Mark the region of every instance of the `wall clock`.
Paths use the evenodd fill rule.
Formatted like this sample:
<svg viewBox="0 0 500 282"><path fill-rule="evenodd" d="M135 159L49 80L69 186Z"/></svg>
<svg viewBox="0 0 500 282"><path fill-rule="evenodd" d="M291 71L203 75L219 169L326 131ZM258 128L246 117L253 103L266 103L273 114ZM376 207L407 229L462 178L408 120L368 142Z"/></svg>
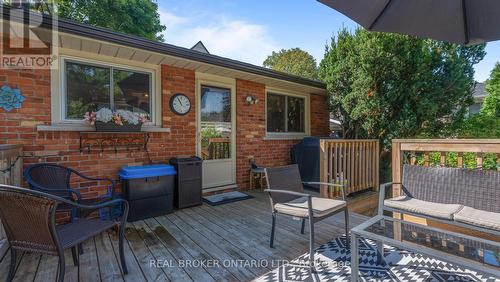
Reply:
<svg viewBox="0 0 500 282"><path fill-rule="evenodd" d="M191 103L188 97L184 94L179 93L173 95L170 100L170 107L171 111L178 115L186 115L191 109Z"/></svg>

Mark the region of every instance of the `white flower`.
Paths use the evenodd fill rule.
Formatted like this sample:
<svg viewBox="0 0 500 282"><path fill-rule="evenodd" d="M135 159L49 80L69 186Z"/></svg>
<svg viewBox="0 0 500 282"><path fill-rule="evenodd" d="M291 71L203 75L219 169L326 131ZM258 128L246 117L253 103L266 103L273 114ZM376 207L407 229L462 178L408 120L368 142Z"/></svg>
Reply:
<svg viewBox="0 0 500 282"><path fill-rule="evenodd" d="M117 110L116 113L120 116L121 116L123 120L127 122L129 124L135 125L139 124L139 116L136 114L132 112L125 110Z"/></svg>
<svg viewBox="0 0 500 282"><path fill-rule="evenodd" d="M113 116L113 112L108 108L102 108L96 112L96 120L99 121L106 123L111 121Z"/></svg>

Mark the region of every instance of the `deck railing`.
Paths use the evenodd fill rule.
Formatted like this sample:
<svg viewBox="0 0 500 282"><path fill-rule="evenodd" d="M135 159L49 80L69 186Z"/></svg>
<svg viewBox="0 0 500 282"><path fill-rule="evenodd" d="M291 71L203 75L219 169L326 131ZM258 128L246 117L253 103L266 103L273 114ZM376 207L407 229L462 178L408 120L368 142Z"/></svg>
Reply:
<svg viewBox="0 0 500 282"><path fill-rule="evenodd" d="M332 139L324 139L320 141L320 181L329 183L346 184L346 190L348 194L372 188L377 191L379 184L379 170L380 152L378 140L354 140ZM321 186L320 191L322 196L332 198L340 196L340 190Z"/></svg>
<svg viewBox="0 0 500 282"><path fill-rule="evenodd" d="M21 185L22 175L22 161L21 157L22 151L22 147L17 145L0 145L0 184L5 184L19 186ZM8 248L5 231L0 220L0 257L2 257Z"/></svg>
<svg viewBox="0 0 500 282"><path fill-rule="evenodd" d="M401 183L402 177L402 168L403 164L423 165L424 166L435 165L451 167L460 167L472 169L495 169L500 171L500 139L394 139L392 142L392 177L393 183ZM393 185L393 196L399 196L401 191L400 185Z"/></svg>

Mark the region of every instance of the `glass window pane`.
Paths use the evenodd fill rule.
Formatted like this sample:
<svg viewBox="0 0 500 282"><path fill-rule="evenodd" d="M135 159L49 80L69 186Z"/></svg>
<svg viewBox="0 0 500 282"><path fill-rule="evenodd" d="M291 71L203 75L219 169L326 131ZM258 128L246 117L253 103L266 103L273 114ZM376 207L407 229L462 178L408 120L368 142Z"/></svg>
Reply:
<svg viewBox="0 0 500 282"><path fill-rule="evenodd" d="M202 86L201 93L201 121L222 122L231 122L231 100L230 90L228 89L219 88Z"/></svg>
<svg viewBox="0 0 500 282"><path fill-rule="evenodd" d="M104 107L110 107L110 87L109 83L110 79L110 70L106 68L87 65L70 62L66 62L66 118L79 120L83 119L85 112L98 110Z"/></svg>
<svg viewBox="0 0 500 282"><path fill-rule="evenodd" d="M288 132L305 132L304 120L305 120L305 106L304 98L302 98L287 96L287 111L288 109L287 118Z"/></svg>
<svg viewBox="0 0 500 282"><path fill-rule="evenodd" d="M267 96L267 132L285 132L286 126L285 122L286 115L285 110L286 112L286 96L273 94L269 93Z"/></svg>
<svg viewBox="0 0 500 282"><path fill-rule="evenodd" d="M114 85L113 89L114 93L114 109L121 109L144 114L151 115L151 78L150 74L129 71L123 70L113 69L113 81Z"/></svg>
<svg viewBox="0 0 500 282"><path fill-rule="evenodd" d="M200 103L201 111L201 128L200 132L201 136L201 142L202 156L204 160L224 159L231 158L231 134L232 130L231 121L231 91L228 89L204 86L201 87L201 99Z"/></svg>

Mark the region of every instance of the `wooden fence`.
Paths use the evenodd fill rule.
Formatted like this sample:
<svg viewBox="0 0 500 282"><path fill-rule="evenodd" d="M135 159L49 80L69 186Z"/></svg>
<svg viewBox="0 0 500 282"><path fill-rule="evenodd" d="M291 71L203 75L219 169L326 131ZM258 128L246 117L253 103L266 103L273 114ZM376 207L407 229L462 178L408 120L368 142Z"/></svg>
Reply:
<svg viewBox="0 0 500 282"><path fill-rule="evenodd" d="M19 186L21 185L22 175L22 161L21 157L22 151L22 147L17 145L0 145L0 184L5 184ZM5 231L0 221L0 258L4 255L8 248Z"/></svg>
<svg viewBox="0 0 500 282"><path fill-rule="evenodd" d="M379 184L379 170L380 152L378 140L353 140L331 139L325 139L320 141L320 181L331 183L346 183L346 190L348 194L364 190L371 188L377 191ZM340 196L340 189L333 189L323 186L320 189L322 196L332 198Z"/></svg>

